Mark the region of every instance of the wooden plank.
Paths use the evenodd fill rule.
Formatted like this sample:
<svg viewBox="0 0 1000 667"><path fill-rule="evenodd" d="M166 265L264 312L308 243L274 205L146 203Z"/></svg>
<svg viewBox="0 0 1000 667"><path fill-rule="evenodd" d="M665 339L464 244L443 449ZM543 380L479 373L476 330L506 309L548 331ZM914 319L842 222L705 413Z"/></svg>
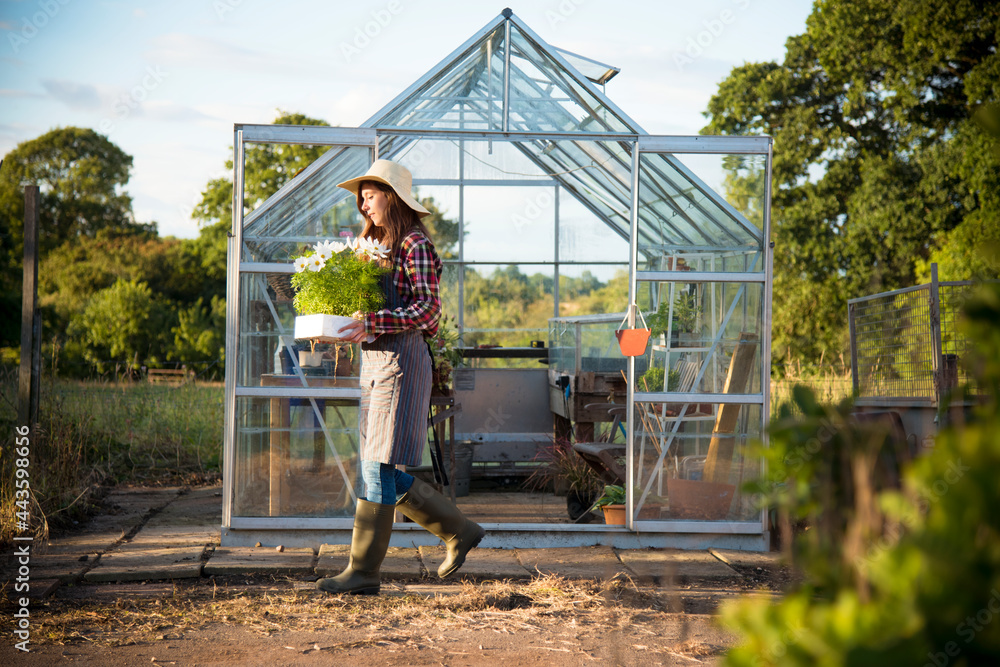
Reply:
<svg viewBox="0 0 1000 667"><path fill-rule="evenodd" d="M38 417L37 388L40 380L34 354L36 337L40 341L40 331L36 331L36 318L38 266L39 189L38 185L29 185L24 190L23 267L21 335L18 399L18 424L29 426L33 431Z"/></svg>
<svg viewBox="0 0 1000 667"><path fill-rule="evenodd" d="M736 439L734 433L742 406L738 404L724 404L719 407L716 423L710 443L702 479L708 482L729 483L729 476ZM724 388L724 393L745 393L752 369L757 347L758 335L749 333L741 333L733 356Z"/></svg>

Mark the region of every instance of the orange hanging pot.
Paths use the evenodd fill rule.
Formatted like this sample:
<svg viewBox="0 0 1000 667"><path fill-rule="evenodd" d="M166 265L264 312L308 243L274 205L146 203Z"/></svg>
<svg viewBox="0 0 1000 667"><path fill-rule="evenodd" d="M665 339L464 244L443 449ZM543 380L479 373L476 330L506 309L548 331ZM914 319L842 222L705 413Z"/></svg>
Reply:
<svg viewBox="0 0 1000 667"><path fill-rule="evenodd" d="M638 308L636 308L644 328L627 329L621 328L615 331L615 335L619 343L620 348L623 355L632 357L644 355L651 332L649 328L645 328L646 324L641 312ZM628 312L625 318L620 326L624 326L628 318Z"/></svg>

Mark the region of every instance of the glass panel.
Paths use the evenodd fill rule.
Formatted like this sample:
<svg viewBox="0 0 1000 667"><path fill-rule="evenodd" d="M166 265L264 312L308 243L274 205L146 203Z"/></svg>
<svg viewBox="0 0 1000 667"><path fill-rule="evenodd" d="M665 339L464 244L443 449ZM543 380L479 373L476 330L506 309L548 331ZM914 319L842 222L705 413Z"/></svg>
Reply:
<svg viewBox="0 0 1000 667"><path fill-rule="evenodd" d="M549 177L542 173L538 166L526 156L520 142L507 142L465 141L460 143L465 151L464 162L464 175L465 179L530 180L551 181Z"/></svg>
<svg viewBox="0 0 1000 667"><path fill-rule="evenodd" d="M359 496L363 491L358 464L358 401L353 400L242 397L236 399L237 417L233 515L248 517L280 516L285 517L353 517L354 506L349 487Z"/></svg>
<svg viewBox="0 0 1000 667"><path fill-rule="evenodd" d="M425 217L421 220L427 227L439 257L443 260L458 259L459 255L459 213L460 209L459 188L455 186L423 186L415 187L416 196L433 214Z"/></svg>
<svg viewBox="0 0 1000 667"><path fill-rule="evenodd" d="M742 271L744 257L762 251L763 210L765 187L765 157L754 155L681 155L644 153L640 156L639 213L639 251L655 264L658 258L668 267L667 259L680 252L702 252L704 260L714 259L717 270ZM753 271L764 272L763 263L758 261Z"/></svg>
<svg viewBox="0 0 1000 667"><path fill-rule="evenodd" d="M553 46L553 50L559 53L571 66L575 68L584 76L591 81L600 85L605 83L615 76L620 70L619 68L599 62L594 60Z"/></svg>
<svg viewBox="0 0 1000 667"><path fill-rule="evenodd" d="M458 146L452 140L439 140L423 137L417 139L407 136L380 135L379 148L381 158L393 160L410 170L416 184L422 179L458 179L459 171Z"/></svg>
<svg viewBox="0 0 1000 667"><path fill-rule="evenodd" d="M662 391L755 394L761 393L761 335L763 285L731 283L651 283L659 308L646 313L646 321L652 331L646 354L650 371L638 381L638 391ZM727 388L726 380L731 375L732 379Z"/></svg>
<svg viewBox="0 0 1000 667"><path fill-rule="evenodd" d="M403 102L401 106L376 121L378 127L390 127L487 130L501 128L503 112L503 28L499 27L440 72Z"/></svg>
<svg viewBox="0 0 1000 667"><path fill-rule="evenodd" d="M499 186L477 187L465 187L464 230L466 234L464 249L464 261L497 263L504 262L528 262L532 261L551 262L555 260L555 245L554 234L555 208L554 187L505 187Z"/></svg>
<svg viewBox="0 0 1000 667"><path fill-rule="evenodd" d="M612 313L624 313L628 300L628 265L569 265L561 264L559 280L559 312L561 317L565 317ZM646 285L646 292L650 291Z"/></svg>
<svg viewBox="0 0 1000 667"><path fill-rule="evenodd" d="M312 350L306 341L295 342L292 338L295 314L292 304L293 291L290 284L291 274L270 273L266 274L242 274L241 279L241 315L237 366L238 370L237 382L239 386L323 386L357 386L360 363L360 352L358 345L345 345L317 344ZM304 377L299 377L297 367L302 369ZM310 351L318 354L306 356Z"/></svg>
<svg viewBox="0 0 1000 667"><path fill-rule="evenodd" d="M617 229L620 237L627 238L630 225L631 187L631 143L617 141L598 141L538 140L540 141L517 144L544 172L561 183L560 205L573 198L600 219Z"/></svg>
<svg viewBox="0 0 1000 667"><path fill-rule="evenodd" d="M278 199L274 196L245 217L241 261L260 262L290 262L307 246L323 239L354 236L360 233L362 220L357 210L355 196L335 184L365 172L370 164L371 151L366 146L332 149L320 159L322 166L307 179L300 178L291 180L292 189Z"/></svg>
<svg viewBox="0 0 1000 667"><path fill-rule="evenodd" d="M511 26L511 57L509 119L511 130L540 131L631 132L631 128L604 104L590 85L584 85L573 78L539 45L526 36L515 26Z"/></svg>
<svg viewBox="0 0 1000 667"><path fill-rule="evenodd" d="M628 235L622 236L565 190L561 188L559 194L559 258L561 262L570 261L582 262L593 261L627 261L629 246Z"/></svg>
<svg viewBox="0 0 1000 667"><path fill-rule="evenodd" d="M759 458L746 456L747 445L761 438L761 409L760 405L716 404L689 406L635 401L636 423L634 440L635 472L634 497L638 520L661 520L756 521L760 514L751 497L740 490L741 482L759 475L761 463ZM621 457L624 463L624 444Z"/></svg>
<svg viewBox="0 0 1000 667"><path fill-rule="evenodd" d="M547 322L554 312L553 290L554 271L551 265L492 265L466 266L464 272L464 342L466 346L491 345L510 347L528 347L531 340L544 340L547 329Z"/></svg>

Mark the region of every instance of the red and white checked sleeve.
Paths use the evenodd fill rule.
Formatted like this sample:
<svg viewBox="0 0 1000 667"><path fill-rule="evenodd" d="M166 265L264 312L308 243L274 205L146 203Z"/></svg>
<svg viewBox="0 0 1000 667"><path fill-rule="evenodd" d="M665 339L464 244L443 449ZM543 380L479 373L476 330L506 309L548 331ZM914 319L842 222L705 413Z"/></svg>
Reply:
<svg viewBox="0 0 1000 667"><path fill-rule="evenodd" d="M441 312L440 289L441 262L430 240L418 230L412 230L401 242L397 258L393 266L392 281L406 306L395 310L385 309L365 314L365 331L375 334L397 333L411 329L420 330L426 338L432 336L437 332Z"/></svg>

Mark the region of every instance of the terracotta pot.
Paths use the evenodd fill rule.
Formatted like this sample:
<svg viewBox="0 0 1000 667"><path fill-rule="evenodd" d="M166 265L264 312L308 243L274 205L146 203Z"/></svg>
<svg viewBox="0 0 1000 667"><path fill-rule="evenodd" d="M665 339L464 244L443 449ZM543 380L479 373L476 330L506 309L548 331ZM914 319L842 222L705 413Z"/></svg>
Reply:
<svg viewBox="0 0 1000 667"><path fill-rule="evenodd" d="M667 487L669 503L669 514L671 518L697 520L724 520L728 515L735 489L735 485L672 478L667 480Z"/></svg>
<svg viewBox="0 0 1000 667"><path fill-rule="evenodd" d="M607 505L602 507L605 517L605 524L610 525L626 525L626 505ZM660 517L660 505L654 505L652 506L644 506L639 512L637 520L658 520Z"/></svg>
<svg viewBox="0 0 1000 667"><path fill-rule="evenodd" d="M651 333L650 329L620 329L615 331L623 356L640 356L644 354Z"/></svg>
<svg viewBox="0 0 1000 667"><path fill-rule="evenodd" d="M626 525L626 509L625 505L606 505L601 508L604 514L606 525Z"/></svg>

